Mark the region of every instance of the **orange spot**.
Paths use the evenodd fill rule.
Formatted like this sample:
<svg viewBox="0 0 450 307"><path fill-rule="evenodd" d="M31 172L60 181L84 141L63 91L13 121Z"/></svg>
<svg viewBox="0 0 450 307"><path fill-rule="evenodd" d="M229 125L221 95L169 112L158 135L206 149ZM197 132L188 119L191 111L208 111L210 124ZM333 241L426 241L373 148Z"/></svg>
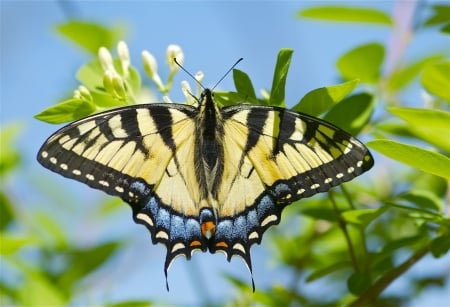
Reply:
<svg viewBox="0 0 450 307"><path fill-rule="evenodd" d="M228 248L228 244L226 242L222 241L217 243L216 242L216 247L221 247Z"/></svg>
<svg viewBox="0 0 450 307"><path fill-rule="evenodd" d="M191 248L192 247L197 247L201 246L201 242L197 240L193 241L190 243Z"/></svg>
<svg viewBox="0 0 450 307"><path fill-rule="evenodd" d="M213 235L214 237L216 225L212 221L208 221L201 224L201 228L203 236L208 237L206 238L211 238Z"/></svg>

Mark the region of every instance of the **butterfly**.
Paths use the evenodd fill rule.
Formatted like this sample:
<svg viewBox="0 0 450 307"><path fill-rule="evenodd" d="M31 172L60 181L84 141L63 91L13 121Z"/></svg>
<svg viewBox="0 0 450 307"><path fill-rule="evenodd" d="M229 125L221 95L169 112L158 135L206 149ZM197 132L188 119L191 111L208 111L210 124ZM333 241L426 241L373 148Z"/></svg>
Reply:
<svg viewBox="0 0 450 307"><path fill-rule="evenodd" d="M167 249L164 270L168 290L167 272L175 257L182 255L190 259L194 251L224 252L229 262L235 254L243 259L250 272L254 289L250 251L252 245L261 242L264 232L272 225L278 224L283 208L295 201L322 192L356 177L373 167L374 161L368 149L357 139L326 121L279 107L242 104L220 108L215 101L213 91L205 89L198 100L198 106L172 103L144 104L123 107L92 115L65 126L48 138L39 151L37 159L45 167L64 176L84 183L91 187L121 198L131 206L134 222L147 226L154 244L163 243Z"/></svg>

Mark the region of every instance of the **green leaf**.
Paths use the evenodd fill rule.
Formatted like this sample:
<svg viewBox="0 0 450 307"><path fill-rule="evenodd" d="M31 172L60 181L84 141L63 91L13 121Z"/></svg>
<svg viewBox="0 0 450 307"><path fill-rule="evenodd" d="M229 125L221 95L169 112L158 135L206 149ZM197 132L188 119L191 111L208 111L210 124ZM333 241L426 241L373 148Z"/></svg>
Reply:
<svg viewBox="0 0 450 307"><path fill-rule="evenodd" d="M78 282L81 277L85 276L93 271L97 269L109 259L115 252L119 246L120 246L118 242L109 242L93 248L80 250L74 250L69 252L68 257L70 260L70 265L66 271L62 272L62 275L59 280L59 283L63 285L67 288L70 288L74 283Z"/></svg>
<svg viewBox="0 0 450 307"><path fill-rule="evenodd" d="M422 72L424 67L428 64L437 61L443 57L440 55L434 55L419 60L401 68L397 68L389 77L387 84L391 91L396 91L401 89L410 83L417 76Z"/></svg>
<svg viewBox="0 0 450 307"><path fill-rule="evenodd" d="M259 100L246 95L247 94L243 94L235 92L221 92L215 91L214 93L214 97L217 103L221 106L229 106L234 105L245 102L245 103L249 103L257 105L262 105L266 104L264 103Z"/></svg>
<svg viewBox="0 0 450 307"><path fill-rule="evenodd" d="M345 221L358 227L364 228L368 226L371 222L377 218L387 210L389 208L386 206L382 206L382 207L374 209L360 209L350 210L343 212L342 213L342 217L343 217Z"/></svg>
<svg viewBox="0 0 450 307"><path fill-rule="evenodd" d="M450 19L450 6L446 5L433 5L432 7L434 11L432 16L428 18L426 22L425 23L426 26L431 26L444 23L448 23Z"/></svg>
<svg viewBox="0 0 450 307"><path fill-rule="evenodd" d="M426 233L422 233L406 237L402 237L398 239L395 239L386 243L383 247L381 252L376 254L373 258L374 267L376 262L383 262L383 258L392 257L393 253L397 250L401 248L408 247L412 248L412 246L424 239L428 240ZM391 267L387 268L383 268L385 271L392 268Z"/></svg>
<svg viewBox="0 0 450 307"><path fill-rule="evenodd" d="M363 293L370 287L371 283L370 275L366 272L354 272L349 278L347 281L347 285L350 292L355 295L360 295Z"/></svg>
<svg viewBox="0 0 450 307"><path fill-rule="evenodd" d="M351 50L340 57L337 62L337 67L341 75L344 80L360 79L361 82L368 83L376 83L379 79L381 67L384 57L384 53L385 53L383 45L376 43L369 43L371 44L362 45Z"/></svg>
<svg viewBox="0 0 450 307"><path fill-rule="evenodd" d="M449 35L450 33L450 22L447 23L443 26L441 28L441 32L443 32L445 34Z"/></svg>
<svg viewBox="0 0 450 307"><path fill-rule="evenodd" d="M450 152L450 143L449 139L450 127L450 113L442 110L407 108L395 108L394 107L386 109L391 113L411 124L411 131L420 138L440 148Z"/></svg>
<svg viewBox="0 0 450 307"><path fill-rule="evenodd" d="M302 112L308 114L312 116L318 116L328 110L332 106L339 102L346 96L353 91L359 82L360 81L356 79L343 83L319 88L311 91L306 94L297 105L292 108L293 111Z"/></svg>
<svg viewBox="0 0 450 307"><path fill-rule="evenodd" d="M335 262L328 266L324 268L320 268L320 269L314 271L307 277L306 282L311 282L341 270L350 268L352 267L352 263L353 262L344 260L344 261Z"/></svg>
<svg viewBox="0 0 450 307"><path fill-rule="evenodd" d="M0 255L4 256L11 255L15 253L19 250L24 247L29 247L37 241L30 237L24 236L13 235L5 232L1 232L0 235L1 246L0 251Z"/></svg>
<svg viewBox="0 0 450 307"><path fill-rule="evenodd" d="M438 258L443 256L447 254L450 249L450 234L446 232L446 234L440 236L434 239L431 243L431 252L434 257Z"/></svg>
<svg viewBox="0 0 450 307"><path fill-rule="evenodd" d="M381 11L373 9L367 8L346 7L330 6L322 6L318 7L314 7L303 10L298 13L298 17L304 17L318 19L322 19L332 21L347 22L366 23L384 25L392 25L392 21L389 15Z"/></svg>
<svg viewBox="0 0 450 307"><path fill-rule="evenodd" d="M374 126L376 129L374 133L375 134L380 133L380 131L384 132L398 136L406 137L411 138L415 138L416 136L411 130L411 126L404 122L400 122L396 121L397 122L389 121L381 121L383 122L376 123ZM384 138L381 135L380 138Z"/></svg>
<svg viewBox="0 0 450 307"><path fill-rule="evenodd" d="M2 191L0 191L0 213L1 211L0 220L0 230L2 230L6 228L14 219L14 213L15 215L14 208L13 210L14 206L13 204L7 195Z"/></svg>
<svg viewBox="0 0 450 307"><path fill-rule="evenodd" d="M57 31L64 36L81 47L96 55L100 47L112 48L124 35L125 31L123 27L108 28L96 23L74 20L56 26Z"/></svg>
<svg viewBox="0 0 450 307"><path fill-rule="evenodd" d="M79 68L76 74L76 78L85 86L90 90L104 88L103 81L104 71L98 59L95 59L85 64Z"/></svg>
<svg viewBox="0 0 450 307"><path fill-rule="evenodd" d="M93 103L102 108L108 108L128 105L125 101L114 99L112 95L105 91L103 82L104 72L99 60L95 59L88 63L83 65L77 72L76 77L90 92L93 98ZM122 68L120 60L114 58L114 66L117 72L122 76L126 83L127 87L127 94L132 95L132 96L139 92L141 87L141 80L139 72L133 67L129 67L128 74L126 78Z"/></svg>
<svg viewBox="0 0 450 307"><path fill-rule="evenodd" d="M103 306L107 307L149 307L153 305L153 303L149 301L141 301L135 300L133 301L124 301L117 303L107 304Z"/></svg>
<svg viewBox="0 0 450 307"><path fill-rule="evenodd" d="M11 124L4 127L0 130L0 177L4 176L10 172L18 166L20 162L21 158L20 153L15 147L14 143L20 133L21 133L22 127L20 124Z"/></svg>
<svg viewBox="0 0 450 307"><path fill-rule="evenodd" d="M450 80L450 61L446 61L444 62L434 63L426 66L422 74L421 82L425 89L430 93L445 100L450 103L450 92L449 88Z"/></svg>
<svg viewBox="0 0 450 307"><path fill-rule="evenodd" d="M423 190L418 190L416 189L399 195L394 201L395 202L401 201L405 201L411 204L415 207L428 211L432 211L432 213L437 213L441 211L442 201L438 196L433 193L429 191Z"/></svg>
<svg viewBox="0 0 450 307"><path fill-rule="evenodd" d="M366 145L386 156L417 169L432 174L442 177L450 181L450 158L435 152L428 150L426 150L416 146L404 144L389 140L379 139L381 140L373 140L366 143Z"/></svg>
<svg viewBox="0 0 450 307"><path fill-rule="evenodd" d="M56 285L54 281L49 280L48 276L32 267L27 262L23 262L16 258L9 258L10 262L17 268L24 277L21 282L15 293L16 298L18 302L17 306L66 306L68 302L66 297L62 291L60 285Z"/></svg>
<svg viewBox="0 0 450 307"><path fill-rule="evenodd" d="M36 215L36 212L33 216L36 222L40 227L39 231L43 231L39 233L39 238L46 240L45 244L52 247L56 249L65 249L68 245L68 240L64 231L64 227L60 220L53 216L39 211Z"/></svg>
<svg viewBox="0 0 450 307"><path fill-rule="evenodd" d="M327 220L325 221L336 222L337 220L336 214L333 209L322 207L323 208L303 207L300 210L301 213L314 219Z"/></svg>
<svg viewBox="0 0 450 307"><path fill-rule="evenodd" d="M278 56L273 79L270 97L269 104L275 106L280 106L285 107L285 87L286 79L290 64L293 52L293 49L281 49L278 54Z"/></svg>
<svg viewBox="0 0 450 307"><path fill-rule="evenodd" d="M353 135L357 135L365 126L369 121L375 105L372 95L365 93L361 93L346 98L336 105L325 115L324 119L332 123L347 132Z"/></svg>
<svg viewBox="0 0 450 307"><path fill-rule="evenodd" d="M254 88L251 81L249 77L246 73L242 71L237 69L233 69L233 78L236 89L238 93L244 96L248 96L248 97L256 99L256 96Z"/></svg>
<svg viewBox="0 0 450 307"><path fill-rule="evenodd" d="M93 113L96 109L94 105L90 102L76 98L72 98L61 102L57 104L46 109L40 113L34 116L37 119L48 123L57 124L68 122L82 118L87 116Z"/></svg>

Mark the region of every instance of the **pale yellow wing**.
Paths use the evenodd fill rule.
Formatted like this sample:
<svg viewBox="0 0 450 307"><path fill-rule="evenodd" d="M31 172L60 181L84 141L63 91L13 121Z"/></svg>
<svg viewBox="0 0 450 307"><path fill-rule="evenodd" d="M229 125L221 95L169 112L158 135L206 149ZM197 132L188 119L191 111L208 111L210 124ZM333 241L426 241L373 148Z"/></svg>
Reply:
<svg viewBox="0 0 450 307"><path fill-rule="evenodd" d="M222 114L224 121L224 167L221 184L218 191L219 217L213 250L221 250L230 258L234 255L242 256L251 271L250 246L254 243L260 243L264 231L271 225L278 224L282 209L287 205L297 200L328 190L332 187L354 178L372 167L373 160L367 148L359 141L342 130L322 120L280 108L247 105L222 108Z"/></svg>

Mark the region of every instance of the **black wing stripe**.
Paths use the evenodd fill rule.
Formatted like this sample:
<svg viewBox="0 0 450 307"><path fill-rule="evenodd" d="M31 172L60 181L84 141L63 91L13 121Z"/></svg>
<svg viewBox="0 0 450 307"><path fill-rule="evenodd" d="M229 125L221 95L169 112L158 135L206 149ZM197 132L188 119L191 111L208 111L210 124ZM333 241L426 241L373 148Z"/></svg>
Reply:
<svg viewBox="0 0 450 307"><path fill-rule="evenodd" d="M263 130L267 120L269 113L267 110L257 108L253 108L248 112L247 119L247 124L253 128L248 130L249 132L244 150L244 154L250 151L258 142Z"/></svg>

